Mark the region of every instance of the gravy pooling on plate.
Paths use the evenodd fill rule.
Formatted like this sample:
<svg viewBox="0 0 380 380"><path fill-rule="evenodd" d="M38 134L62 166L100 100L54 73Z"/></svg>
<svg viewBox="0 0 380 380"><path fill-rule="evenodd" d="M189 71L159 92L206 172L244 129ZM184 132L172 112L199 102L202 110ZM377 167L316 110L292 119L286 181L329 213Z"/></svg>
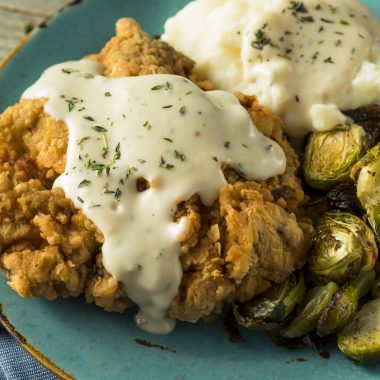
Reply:
<svg viewBox="0 0 380 380"><path fill-rule="evenodd" d="M380 102L380 23L367 7L356 0L306 0L302 1L280 0L197 0L189 4L174 17L167 21L163 38L176 48L193 58L197 63L196 70L198 75L212 80L218 88L233 91L241 91L247 94L256 94L261 103L283 118L287 134L293 137L305 137L310 131L327 130L345 123L347 119L340 111Z"/></svg>
<svg viewBox="0 0 380 380"><path fill-rule="evenodd" d="M165 317L168 309L178 290L183 275L179 259L180 245L187 228L185 218L176 223L172 221L178 204L198 192L204 204L211 205L217 197L219 189L226 183L222 170L223 165L228 164L248 179L263 180L284 173L286 166L285 154L277 143L261 134L253 124L248 112L241 106L234 95L220 91L204 92L186 78L173 75L152 75L112 79L102 76L103 66L96 62L83 60L59 64L47 69L40 79L23 94L23 98L46 98L45 111L54 118L65 121L70 132L65 172L56 180L54 186L63 188L67 196L98 226L106 239L102 249L104 266L111 275L123 283L128 295L141 309L135 320L140 327L154 333L168 333L174 328L174 321Z"/></svg>

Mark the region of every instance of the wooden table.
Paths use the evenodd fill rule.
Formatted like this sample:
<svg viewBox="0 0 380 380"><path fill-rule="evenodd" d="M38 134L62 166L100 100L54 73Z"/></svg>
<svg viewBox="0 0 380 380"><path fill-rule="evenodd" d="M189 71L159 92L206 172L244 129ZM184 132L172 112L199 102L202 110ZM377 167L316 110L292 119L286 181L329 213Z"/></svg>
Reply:
<svg viewBox="0 0 380 380"><path fill-rule="evenodd" d="M29 32L36 26L55 14L61 9L69 3L73 2L73 0L0 0L0 61L6 56L8 52L14 48L22 37Z"/></svg>

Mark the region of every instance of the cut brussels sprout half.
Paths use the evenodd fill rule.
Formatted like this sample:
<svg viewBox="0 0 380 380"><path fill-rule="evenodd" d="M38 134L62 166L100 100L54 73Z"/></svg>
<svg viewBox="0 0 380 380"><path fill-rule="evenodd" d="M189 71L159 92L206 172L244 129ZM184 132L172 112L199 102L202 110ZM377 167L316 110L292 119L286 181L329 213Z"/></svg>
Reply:
<svg viewBox="0 0 380 380"><path fill-rule="evenodd" d="M331 282L326 285L313 288L308 291L305 300L301 309L297 315L282 333L282 337L287 338L299 338L311 331L315 328L321 315L330 302L333 297L338 290L338 286L333 282Z"/></svg>
<svg viewBox="0 0 380 380"><path fill-rule="evenodd" d="M366 134L363 128L355 124L331 131L312 133L309 138L305 150L303 164L303 171L305 180L312 188L320 190L326 190L337 184L348 180L352 166L359 160L363 153L364 149L364 138Z"/></svg>
<svg viewBox="0 0 380 380"><path fill-rule="evenodd" d="M378 252L373 232L361 219L351 214L342 212L336 213L327 213L321 220L316 230L315 243L308 261L308 269L313 279L318 282L325 283L332 281L342 286L356 278L360 271L366 271L372 269L375 264Z"/></svg>
<svg viewBox="0 0 380 380"><path fill-rule="evenodd" d="M380 361L380 299L376 299L365 304L355 315L351 322L342 330L338 334L338 345L341 351L349 358L357 363L366 364L374 363Z"/></svg>
<svg viewBox="0 0 380 380"><path fill-rule="evenodd" d="M284 321L287 316L292 312L296 305L301 303L305 295L306 289L302 272L292 274L283 284L273 286L267 293L253 300L241 305L234 305L234 311L235 317L238 323L244 327L251 329L254 328L262 328L269 331L275 330L277 325Z"/></svg>
<svg viewBox="0 0 380 380"><path fill-rule="evenodd" d="M356 182L357 188L357 196L363 208L367 210L371 206L380 204L380 194L378 190L380 185L380 143L374 147L358 162L354 165L351 171L351 178Z"/></svg>
<svg viewBox="0 0 380 380"><path fill-rule="evenodd" d="M320 317L317 324L317 334L322 337L333 334L337 332L344 327L354 314L358 307L358 300L370 291L375 279L375 271L373 270L361 272L351 285L341 288L335 295Z"/></svg>
<svg viewBox="0 0 380 380"><path fill-rule="evenodd" d="M378 241L380 241L380 204L373 204L375 205L370 205L367 209L367 219L373 230Z"/></svg>

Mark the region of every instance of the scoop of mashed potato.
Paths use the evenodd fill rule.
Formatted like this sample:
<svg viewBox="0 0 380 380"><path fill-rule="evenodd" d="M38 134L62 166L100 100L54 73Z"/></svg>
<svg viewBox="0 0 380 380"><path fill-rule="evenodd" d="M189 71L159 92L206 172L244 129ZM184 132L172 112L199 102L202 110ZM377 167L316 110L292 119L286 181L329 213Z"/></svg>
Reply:
<svg viewBox="0 0 380 380"><path fill-rule="evenodd" d="M200 77L211 79L217 88L257 95L261 102L284 119L287 133L293 137L302 137L311 131L329 130L347 121L340 111L380 102L380 23L367 7L356 0L307 0L300 2L285 0L197 0L190 3L175 16L167 21L163 38L177 49L191 57L197 62L196 72Z"/></svg>

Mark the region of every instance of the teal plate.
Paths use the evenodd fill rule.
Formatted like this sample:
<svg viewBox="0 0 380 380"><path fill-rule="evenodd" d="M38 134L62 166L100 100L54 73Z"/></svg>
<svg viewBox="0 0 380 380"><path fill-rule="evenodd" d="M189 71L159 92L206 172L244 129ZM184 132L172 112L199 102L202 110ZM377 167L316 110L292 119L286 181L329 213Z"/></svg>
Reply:
<svg viewBox="0 0 380 380"><path fill-rule="evenodd" d="M332 357L328 360L322 359L317 353L307 350L288 350L276 346L264 335L248 331L243 332L245 343L230 343L221 321L210 325L202 324L178 323L176 330L168 336L158 336L150 335L136 328L133 323L131 313L124 315L106 313L92 305L85 305L82 299L58 300L50 303L40 298L32 301L20 298L7 287L5 278L0 277L0 301L2 306L3 322L7 329L20 340L25 348L50 369L62 377L97 380L104 379L195 379L296 379L300 378L346 380L357 379L366 380L379 378L380 366L359 367L344 358L334 345L327 347ZM47 24L47 28L42 28L32 34L28 41L12 57L0 73L0 111L17 101L25 88L38 78L43 69L57 62L79 58L89 53L98 51L113 34L114 24L119 17L128 16L136 18L149 33L161 34L164 21L183 6L188 0L84 0L77 5L66 9ZM380 18L380 5L378 0L366 1Z"/></svg>

